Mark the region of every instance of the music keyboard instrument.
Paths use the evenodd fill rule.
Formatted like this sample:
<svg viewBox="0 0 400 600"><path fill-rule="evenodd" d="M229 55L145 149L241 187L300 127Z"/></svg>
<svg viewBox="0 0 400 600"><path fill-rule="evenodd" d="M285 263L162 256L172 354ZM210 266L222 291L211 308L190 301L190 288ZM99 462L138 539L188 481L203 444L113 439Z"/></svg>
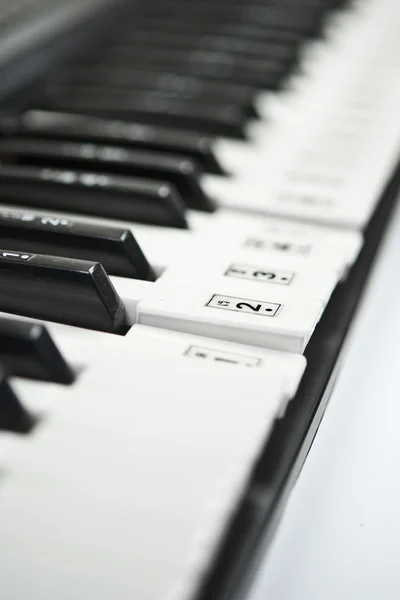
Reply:
<svg viewBox="0 0 400 600"><path fill-rule="evenodd" d="M343 348L395 205L399 182L400 115L399 40L400 9L396 0L305 0L140 1L47 2L0 3L1 48L0 131L0 593L3 600L125 600L235 600L243 597L261 539L270 541L321 420L339 369Z"/></svg>

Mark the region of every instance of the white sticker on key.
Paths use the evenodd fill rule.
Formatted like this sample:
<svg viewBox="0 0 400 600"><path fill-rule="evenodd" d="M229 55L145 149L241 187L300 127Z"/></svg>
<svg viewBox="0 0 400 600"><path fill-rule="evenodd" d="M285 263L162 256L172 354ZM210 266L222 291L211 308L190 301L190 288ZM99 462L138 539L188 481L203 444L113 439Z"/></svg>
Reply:
<svg viewBox="0 0 400 600"><path fill-rule="evenodd" d="M272 283L282 285L288 285L292 282L295 275L293 272L285 271L281 271L243 264L233 263L224 274L226 276L232 277L265 283Z"/></svg>
<svg viewBox="0 0 400 600"><path fill-rule="evenodd" d="M312 248L311 245L288 242L284 242L269 240L259 237L250 237L245 240L244 247L251 248L257 250L261 250L277 252L281 252L285 254L306 255L310 253Z"/></svg>
<svg viewBox="0 0 400 600"><path fill-rule="evenodd" d="M205 306L215 308L245 313L256 314L261 316L276 317L282 305L280 304L248 299L227 296L219 295L214 295Z"/></svg>
<svg viewBox="0 0 400 600"><path fill-rule="evenodd" d="M215 349L197 346L190 346L184 356L206 360L239 366L248 367L259 367L262 363L261 359L249 356L232 353Z"/></svg>

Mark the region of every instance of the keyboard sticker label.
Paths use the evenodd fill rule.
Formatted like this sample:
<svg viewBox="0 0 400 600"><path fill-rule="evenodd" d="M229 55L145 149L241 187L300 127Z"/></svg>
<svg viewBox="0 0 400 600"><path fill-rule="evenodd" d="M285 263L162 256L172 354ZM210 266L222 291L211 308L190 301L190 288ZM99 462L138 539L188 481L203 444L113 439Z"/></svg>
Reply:
<svg viewBox="0 0 400 600"><path fill-rule="evenodd" d="M0 257L2 260L6 260L12 262L20 262L25 263L35 257L35 255L26 253L20 253L0 250Z"/></svg>
<svg viewBox="0 0 400 600"><path fill-rule="evenodd" d="M280 304L248 299L239 298L219 295L215 295L207 302L206 307L216 308L250 314L253 314L263 316L276 317L282 305Z"/></svg>
<svg viewBox="0 0 400 600"><path fill-rule="evenodd" d="M284 254L307 255L311 252L312 246L307 244L302 244L290 242L282 242L274 240L267 240L264 238L253 237L245 239L244 247L255 249L282 253Z"/></svg>
<svg viewBox="0 0 400 600"><path fill-rule="evenodd" d="M0 219L6 219L12 221L18 221L24 223L39 223L45 226L49 225L55 227L68 227L72 226L72 222L67 219L60 217L46 216L42 216L36 215L32 213L14 212L8 212L0 211Z"/></svg>
<svg viewBox="0 0 400 600"><path fill-rule="evenodd" d="M41 224L47 226L49 225L53 227L69 227L73 224L68 220L63 218L51 217L41 217L40 220Z"/></svg>
<svg viewBox="0 0 400 600"><path fill-rule="evenodd" d="M255 266L235 263L231 265L225 273L225 276L256 281L263 283L272 283L280 285L289 285L293 280L295 275L293 272L285 271L279 271L271 269L265 269Z"/></svg>
<svg viewBox="0 0 400 600"><path fill-rule="evenodd" d="M262 360L255 357L237 354L215 349L197 346L192 346L185 352L185 356L193 358L197 358L206 361L206 360L218 363L223 363L236 366L249 367L257 367L262 364Z"/></svg>

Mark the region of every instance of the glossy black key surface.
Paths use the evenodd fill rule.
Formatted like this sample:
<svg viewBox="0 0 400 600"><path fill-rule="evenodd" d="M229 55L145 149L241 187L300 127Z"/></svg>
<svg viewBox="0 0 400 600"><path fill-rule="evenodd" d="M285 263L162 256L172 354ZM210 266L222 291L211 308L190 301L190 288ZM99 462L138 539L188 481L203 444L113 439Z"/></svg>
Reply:
<svg viewBox="0 0 400 600"><path fill-rule="evenodd" d="M160 31L156 29L149 29L145 30L139 29L130 32L126 36L118 36L119 43L135 48L142 46L164 47L185 49L194 48L217 52L227 52L236 55L245 56L262 57L287 62L291 62L294 58L296 54L292 47L278 41L256 41L243 38L235 38L224 35L208 35L195 32L191 35L184 32L172 32Z"/></svg>
<svg viewBox="0 0 400 600"><path fill-rule="evenodd" d="M200 104L214 103L224 101L242 108L249 117L256 117L255 100L256 90L249 86L237 84L170 72L164 68L150 65L146 70L131 68L99 66L70 68L62 71L49 81L45 87L45 94L59 94L68 93L71 86L82 85L93 87L121 88L129 91L136 90L140 92L151 91L161 97L176 98L183 100L195 101Z"/></svg>
<svg viewBox="0 0 400 600"><path fill-rule="evenodd" d="M192 76L236 84L249 85L262 89L276 88L281 81L289 72L288 66L281 61L248 57L244 58L238 57L225 52L197 50L190 51L176 50L165 50L161 48L151 49L142 48L138 50L127 47L108 48L107 53L94 56L92 65L97 66L107 66L116 68L120 67L142 69L152 68L163 69L180 74L187 74Z"/></svg>
<svg viewBox="0 0 400 600"><path fill-rule="evenodd" d="M274 28L300 32L305 35L313 35L320 24L324 12L320 7L282 3L271 4L255 3L231 4L208 1L200 2L172 2L158 3L155 16L170 18L183 16L188 20L198 20L202 19L212 23L229 21L259 25Z"/></svg>
<svg viewBox="0 0 400 600"><path fill-rule="evenodd" d="M301 43L306 38L303 34L297 31L279 29L272 27L268 28L258 24L253 24L243 23L239 21L233 22L229 20L225 22L213 22L203 19L188 19L183 16L167 17L153 17L149 19L142 16L135 21L135 26L132 31L139 29L151 29L159 31L165 31L181 33L183 31L187 34L197 33L203 35L226 36L237 39L246 39L255 41L284 43L292 48L298 48ZM124 36L128 37L130 33L129 29L124 32Z"/></svg>
<svg viewBox="0 0 400 600"><path fill-rule="evenodd" d="M213 151L213 139L204 135L156 126L142 124L129 121L119 121L103 119L80 114L33 110L25 113L20 116L4 118L0 123L0 131L6 136L19 135L39 137L46 139L78 140L80 141L117 144L125 147L168 152L173 155L184 155L194 159L200 164L203 169L212 174L223 174L224 172Z"/></svg>
<svg viewBox="0 0 400 600"><path fill-rule="evenodd" d="M101 264L91 261L85 261L52 256L31 254L24 251L9 251L1 249L0 254L0 312L14 314L112 333L124 334L126 330L124 306Z"/></svg>
<svg viewBox="0 0 400 600"><path fill-rule="evenodd" d="M4 165L0 170L0 202L7 204L90 215L128 221L180 228L188 228L185 216L185 207L179 195L173 187L165 183L130 177L115 176L79 171L34 167Z"/></svg>
<svg viewBox="0 0 400 600"><path fill-rule="evenodd" d="M9 373L17 376L63 384L71 384L75 378L73 371L64 359L44 325L14 319L0 318L0 360L5 366Z"/></svg>
<svg viewBox="0 0 400 600"><path fill-rule="evenodd" d="M163 98L148 92L130 92L120 89L111 89L107 87L89 87L77 86L65 94L49 95L42 100L40 108L60 111L84 113L95 116L128 120L136 120L144 124L158 125L200 132L206 135L224 136L242 139L245 137L245 127L247 120L246 111L235 105L230 105L220 102L201 104L189 101L185 101L175 98Z"/></svg>
<svg viewBox="0 0 400 600"><path fill-rule="evenodd" d="M4 163L10 162L24 165L45 166L89 170L102 173L143 177L170 183L175 186L189 208L211 212L216 208L214 204L205 194L200 183L200 171L198 167L192 160L182 156L170 156L166 153L127 149L123 147L53 141L38 139L11 138L0 140L0 161Z"/></svg>
<svg viewBox="0 0 400 600"><path fill-rule="evenodd" d="M4 366L0 364L0 431L9 431L19 433L28 433L33 427L35 423L34 417L23 407L9 383Z"/></svg>
<svg viewBox="0 0 400 600"><path fill-rule="evenodd" d="M102 264L108 275L112 275L142 280L155 281L155 275L153 271L131 231L127 229L85 223L69 218L35 213L31 211L5 210L0 208L0 247L12 250L23 248L30 253L45 254L98 262Z"/></svg>

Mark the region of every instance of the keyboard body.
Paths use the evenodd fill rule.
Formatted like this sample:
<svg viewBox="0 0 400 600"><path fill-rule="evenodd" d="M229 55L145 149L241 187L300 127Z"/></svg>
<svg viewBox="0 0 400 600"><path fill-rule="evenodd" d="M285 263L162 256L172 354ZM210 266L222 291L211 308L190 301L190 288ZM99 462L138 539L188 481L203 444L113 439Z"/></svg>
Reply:
<svg viewBox="0 0 400 600"><path fill-rule="evenodd" d="M394 214L400 181L400 167L397 163L397 153L392 151L393 157L388 161L389 167L383 162L379 187L372 175L360 190L368 196L368 184L374 191L373 211L367 202L371 217L366 218L362 211L347 214L342 206L329 226L335 231L362 231L363 241L358 257L351 264L346 276L337 286L323 310L322 315L304 350L304 356L307 362L306 369L296 392L277 419L271 419L271 427L256 432L259 437L257 451L250 445L255 443L255 437L243 435L243 445L238 444L237 463L243 463L242 486L236 496L236 500L227 517L227 507L218 514L218 503L209 509L214 512L214 526L223 520L223 527L218 530L218 539L210 537L196 542L191 550L193 557L187 549L187 563L185 573L176 574L176 588L157 590L157 585L142 588L131 582L131 575L139 565L148 565L150 572L141 576L138 580L157 579L157 574L163 571L162 564L155 563L152 570L152 550L158 539L156 527L150 534L145 526L140 530L140 511L135 509L135 492L133 484L118 488L123 479L122 472L128 473L131 466L135 465L137 479L136 484L142 493L136 501L140 504L158 498L151 509L155 520L162 514L162 488L167 489L174 484L163 480L160 470L160 486L151 487L145 476L140 480L140 461L136 455L137 445L131 440L141 440L142 430L133 425L137 412L127 410L124 423L117 419L111 427L114 445L107 447L107 430L102 428L107 420L107 413L101 410L97 421L94 398L107 394L122 397L129 392L146 397L146 384L138 372L135 387L131 382L131 369L145 363L140 351L140 343L134 348L129 346L131 332L135 332L138 324L134 325L124 338L103 334L91 338L91 334L77 333L75 329L69 327L62 350L72 359L78 339L82 347L78 362L84 362L85 347L90 354L90 365L102 364L102 373L98 375L94 366L88 376L93 392L93 398L88 398L82 429L73 430L77 440L77 454L70 465L69 445L62 447L62 440L68 437L68 425L73 423L79 414L79 404L76 400L86 401L83 391L74 394L73 388L60 394L56 409L52 411L50 387L42 391L42 385L17 378L11 380L17 392L33 411L45 411L44 428L39 425L37 431L21 437L6 433L0 439L4 459L3 476L0 480L6 490L8 477L11 483L14 469L20 479L3 504L4 515L22 514L25 524L14 538L4 516L3 532L12 542L4 552L3 572L0 579L4 581L5 600L26 600L29 587L34 590L32 597L44 600L54 597L54 590L60 585L57 600L71 598L72 590L77 590L77 598L108 598L114 587L116 598L131 598L138 594L142 600L229 600L247 597L254 570L262 554L272 541L292 490L309 452L327 406L345 357L349 340L348 333L354 322L378 253ZM107 38L108 33L125 19L141 19L141 3L114 2L98 2L64 6L53 3L53 10L47 12L48 22L29 19L27 24L6 40L10 55L1 67L4 84L0 87L1 101L1 116L6 119L14 116L16 105L22 111L34 107L38 93L46 84L48 79L72 60L74 67L80 55L84 56L99 39ZM252 223L259 218L268 219L284 218L289 223L311 224L317 220L320 224L324 206L316 209L314 218L312 206L298 209L270 207L268 215L263 214L256 201L243 210L238 204L240 200L239 193L235 194L235 181L225 190L222 182L211 180L206 182L221 207L210 219L229 214L236 226L240 218L250 219ZM46 485L57 490L52 498L52 502L64 502L63 493L72 501L72 488L82 482L84 492L80 501L79 494L69 513L65 504L65 522L60 529L59 536L70 531L71 535L66 537L65 544L59 543L58 536L50 531L62 516L62 509L53 510L51 506L40 506L46 497ZM150 224L137 225L137 238L158 275L160 271L158 260L163 251L146 240L158 239L161 248L164 238L163 227L155 228ZM53 481L42 480L30 512L27 506L30 500L24 496L31 489L35 489L35 473L38 478L45 476L40 471L40 460L47 454L46 443L55 448L55 457L63 459L61 463L49 464L49 474L52 466L57 474ZM179 383L173 384L167 362L161 378L165 386L176 386L179 405L174 409L182 411L189 424L193 415L185 413L184 397L190 390L190 377L197 377L196 370L180 373ZM50 558L54 546L54 565L51 559L42 555L30 560L34 552L34 539L24 545L24 530L34 536L38 528L30 529L29 522L32 517L39 518L41 514L45 515L42 552L47 546ZM92 489L84 481L92 466L95 472L102 467L103 460L111 488L113 481L119 493L127 493L123 502L110 492L110 497L105 501L108 485ZM213 349L217 335L205 333L200 329L180 329L190 337L190 350L196 352L196 338L202 351ZM237 411L230 434L233 438L241 433L233 427L238 425L242 408L238 399L246 395L250 379L248 375L242 380L236 375L236 405L231 409ZM155 308L150 305L144 313L146 320L139 320L139 327L157 329L175 329L165 324L169 317L160 324L153 315ZM144 562L138 559L140 544L130 545L123 519L127 514L133 517L128 529L134 537L136 531L143 540L143 553L148 555ZM245 339L224 337L224 340L242 343L242 352L246 345L245 360L255 359L253 347L257 347L256 358L262 344L254 342L247 346ZM124 294L129 295L130 287L121 285L121 291L132 325L138 302L136 297L128 304ZM263 377L257 373L252 389L261 414ZM178 493L176 498L172 495L168 502L178 505L175 527L177 535L185 514L185 503L180 507ZM159 539L165 544L164 555L168 553L167 541L173 537L174 528L172 524L164 530L161 515ZM190 227L202 229L204 214L190 214ZM154 468L153 458L157 457L156 435L153 442L154 457L143 457L143 468ZM228 242L229 235L218 224L210 235ZM68 211L48 210L54 218L61 218L65 213L67 218L75 217L77 209ZM224 378L219 374L215 374L215 390L224 390ZM82 562L74 558L73 545L75 540L82 553ZM56 339L59 331L61 340L67 330L57 326L50 329ZM77 474L73 469L78 463L79 448L82 452L82 472ZM224 295L222 301L234 297L236 288L233 284ZM22 578L14 588L12 583L18 564ZM29 443L37 435L31 464L29 460ZM93 436L98 435L90 449L86 448L85 437ZM204 414L199 411L198 419L212 416L211 402ZM92 223L91 216L77 214L83 224ZM293 120L293 127L298 126L300 140L305 124ZM115 444L120 435L124 441L126 454ZM149 428L151 421L151 408L142 417ZM217 147L224 156L228 149L222 139ZM85 517L98 509L99 513L89 523L84 521ZM203 553L203 561L201 570L196 561L196 552ZM392 11L399 18L393 3L388 1L385 11ZM103 214L94 223L109 223L110 219ZM395 72L398 63L394 56L388 67ZM207 472L207 463L200 462L198 468L200 473ZM110 547L106 552L103 547L120 543L117 554ZM284 137L281 141L283 150L292 147ZM6 200L2 205L3 211L15 207ZM140 294L147 292L147 285L137 287L140 302ZM111 572L106 577L103 571L109 559ZM225 410L229 411L229 396L222 399ZM93 547L94 555L101 546L99 556L87 560ZM316 50L312 43L307 49L318 56L318 42ZM116 219L116 224L125 226L129 219ZM290 123L290 97L288 113L283 105L283 116L287 115ZM104 496L96 510L96 494ZM28 203L20 209L24 211L36 208ZM231 147L229 157L234 165L236 158ZM371 173L378 153L371 156ZM297 354L302 354L294 344L289 350ZM94 417L93 429L88 415L92 409ZM279 351L286 350L273 342L272 348ZM271 390L279 387L277 382L271 380ZM248 161L252 161L258 148L257 144ZM162 411L162 406L154 403L154 411ZM120 509L121 519L111 520ZM52 428L55 424L55 431L60 433L60 444ZM256 176L256 168L249 169L250 176ZM85 533L80 540L78 533L81 526ZM46 573L50 575L46 585L42 584ZM254 459L250 467L246 452ZM283 131L291 136L292 126ZM218 434L213 441L210 437L210 444L217 444ZM177 473L176 485L183 484ZM101 341L103 335L107 336L107 345ZM279 160L276 177L279 184ZM238 181L237 190L241 190L242 181ZM200 405L201 388L196 402ZM65 565L60 566L64 551ZM223 479L224 471L215 475ZM97 566L101 574L97 583ZM146 351L151 358L150 344ZM165 413L165 422L172 426ZM24 480L28 481L26 491L23 485ZM239 162L245 155L239 152ZM228 346L224 347L231 360ZM153 400L149 393L149 407ZM199 510L193 502L193 511ZM267 351L270 346L266 344L263 349ZM274 590L270 588L269 593L272 597ZM86 504L92 502L90 511ZM209 559L204 564L204 554ZM44 441L39 440L43 431ZM245 300L253 296L243 295ZM28 583L23 581L24 572ZM257 419L255 407L253 418ZM357 187L352 192L357 196ZM321 94L321 105L325 100ZM367 163L363 163L363 168L367 169ZM163 343L169 339L167 333ZM209 348L207 338L212 341ZM71 408L67 407L71 397ZM144 337L141 343L145 349ZM175 369L172 362L169 369ZM174 444L172 437L168 444ZM99 474L96 481L102 481ZM0 514L3 506L0 500ZM21 38L25 42L21 48ZM268 193L273 188L266 187ZM217 196L221 187L221 197ZM176 435L184 435L180 430ZM23 547L24 553L18 556ZM33 395L31 404L29 394ZM161 428L158 436L163 435ZM121 404L122 412L126 408ZM127 425L129 418L133 422ZM163 580L160 574L160 586ZM347 219L346 226L342 222ZM197 397L193 390L193 398ZM218 397L217 391L214 400Z"/></svg>

